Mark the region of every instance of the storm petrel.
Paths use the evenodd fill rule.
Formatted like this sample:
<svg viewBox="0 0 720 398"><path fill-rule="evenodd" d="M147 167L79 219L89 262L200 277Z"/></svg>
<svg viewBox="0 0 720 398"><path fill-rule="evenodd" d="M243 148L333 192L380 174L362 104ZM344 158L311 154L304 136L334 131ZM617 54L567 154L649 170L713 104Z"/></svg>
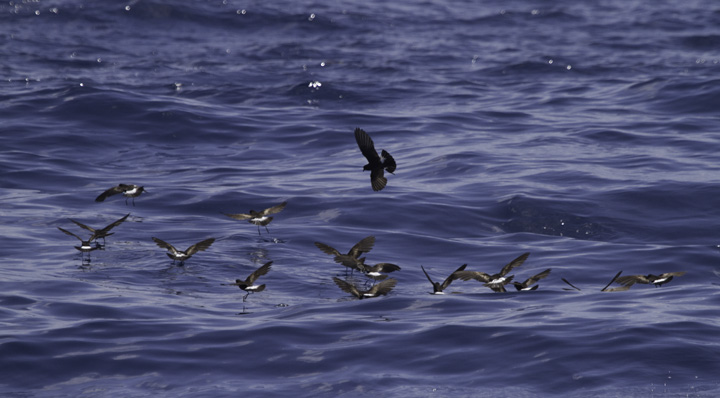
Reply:
<svg viewBox="0 0 720 398"><path fill-rule="evenodd" d="M148 192L143 188L145 187L132 184L120 184L107 190L98 196L95 200L96 202L100 202L104 201L107 197L118 194L122 193L126 198L126 206L128 198L132 198L133 207L135 206L134 199L138 196L143 192Z"/></svg>
<svg viewBox="0 0 720 398"><path fill-rule="evenodd" d="M211 238L207 239L195 244L191 245L187 250L183 251L178 250L170 244L158 238L152 237L152 240L160 247L170 251L166 255L174 261L172 262L179 261L182 266L184 261L188 259L197 252L207 250L215 240L215 238Z"/></svg>
<svg viewBox="0 0 720 398"><path fill-rule="evenodd" d="M82 238L75 234L60 227L58 227L59 230L68 235L76 238L81 241L81 246L74 246L77 250L81 252L84 261L84 253L88 253L88 262L90 261L89 256L89 252L93 251L100 248L99 243L95 242L95 246L91 245L92 239L84 240Z"/></svg>
<svg viewBox="0 0 720 398"><path fill-rule="evenodd" d="M254 282L261 276L267 274L271 267L273 261L271 261L266 263L262 266L249 275L245 280L237 279L236 278L235 283L229 284L225 284L231 286L238 286L242 290L248 292L243 298L243 303L246 299L250 293L263 291L265 288L265 284L259 285L254 285Z"/></svg>
<svg viewBox="0 0 720 398"><path fill-rule="evenodd" d="M389 263L378 263L372 266L364 264L365 258L359 259L362 266L362 270L365 275L375 280L382 280L388 277L382 273L389 273L401 270L401 268L397 265Z"/></svg>
<svg viewBox="0 0 720 398"><path fill-rule="evenodd" d="M222 213L231 218L239 220L248 220L248 222L258 226L258 233L260 236L260 226L264 226L269 234L267 226L273 219L273 217L268 217L268 215L278 213L284 209L287 204L287 201L285 201L280 204L266 209L259 212L252 210L250 210L249 214L242 213L238 214L232 214Z"/></svg>
<svg viewBox="0 0 720 398"><path fill-rule="evenodd" d="M433 294L445 294L444 291L452 282L458 278L456 273L464 270L467 264L463 264L451 274L441 283L433 281L422 265L421 264L421 268L427 278L433 286Z"/></svg>
<svg viewBox="0 0 720 398"><path fill-rule="evenodd" d="M121 218L101 229L95 229L79 222L71 219L69 220L84 229L89 230L92 234L90 241L102 238L104 242L106 237L115 234L108 231L119 225L126 220L130 213L127 214L127 215Z"/></svg>
<svg viewBox="0 0 720 398"><path fill-rule="evenodd" d="M347 254L341 254L338 250L323 243L317 242L314 243L320 250L327 254L335 256L334 261L347 267L353 270L357 269L362 271L364 266L364 260L359 260L358 257L364 253L367 253L372 250L375 242L375 236L368 236L360 241L351 248Z"/></svg>
<svg viewBox="0 0 720 398"><path fill-rule="evenodd" d="M333 280L339 288L347 293L351 294L359 299L377 297L381 295L385 295L395 287L397 283L397 279L387 279L376 284L367 290L360 290L354 285L348 282L333 276Z"/></svg>
<svg viewBox="0 0 720 398"><path fill-rule="evenodd" d="M646 275L633 275L617 278L617 283L630 287L636 283L647 284L653 284L657 287L661 286L669 282L676 276L683 276L686 272L682 271L680 272L673 272L663 273L659 275L650 274Z"/></svg>
<svg viewBox="0 0 720 398"><path fill-rule="evenodd" d="M371 170L370 178L373 191L380 191L386 186L387 180L384 176L384 169L392 174L396 168L396 163L392 156L383 149L380 157L375 149L374 144L370 136L363 129L356 128L354 132L357 143L362 153L366 158L368 163L363 166L363 170Z"/></svg>
<svg viewBox="0 0 720 398"><path fill-rule="evenodd" d="M540 280L546 277L551 273L551 269L546 269L546 270L529 278L522 283L518 282L512 282L518 291L524 291L535 290L540 286L535 284Z"/></svg>
<svg viewBox="0 0 720 398"><path fill-rule="evenodd" d="M455 274L460 279L467 281L473 279L477 280L481 282L485 282L484 286L491 288L494 292L507 292L503 286L511 282L514 276L506 277L507 274L513 269L522 265L531 253L524 253L504 266L499 273L491 275L483 272L475 271L460 271Z"/></svg>

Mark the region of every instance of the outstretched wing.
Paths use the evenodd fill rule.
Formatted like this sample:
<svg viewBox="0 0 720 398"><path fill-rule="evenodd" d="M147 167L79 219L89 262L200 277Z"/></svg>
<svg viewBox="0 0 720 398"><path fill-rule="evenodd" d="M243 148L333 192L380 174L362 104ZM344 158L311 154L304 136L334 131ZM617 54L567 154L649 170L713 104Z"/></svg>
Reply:
<svg viewBox="0 0 720 398"><path fill-rule="evenodd" d="M462 271L466 268L467 264L463 264L456 270L450 275L445 279L441 286L443 290L444 289L447 288L452 282L453 281L458 278L456 274L458 272Z"/></svg>
<svg viewBox="0 0 720 398"><path fill-rule="evenodd" d="M249 284L253 284L259 277L264 275L267 274L270 269L273 262L274 261L271 261L266 263L251 274L247 277L246 282Z"/></svg>
<svg viewBox="0 0 720 398"><path fill-rule="evenodd" d="M72 236L76 238L82 242L84 240L77 235L60 227L58 227L59 230L68 235Z"/></svg>
<svg viewBox="0 0 720 398"><path fill-rule="evenodd" d="M125 221L127 219L130 214L129 212L128 214L112 223L108 225L99 231L97 232L107 232L111 230L113 228L119 225Z"/></svg>
<svg viewBox="0 0 720 398"><path fill-rule="evenodd" d="M121 193L129 189L132 189L132 186L125 184L120 184L116 186L109 189L105 191L101 194L95 199L96 202L100 202L104 201L107 197Z"/></svg>
<svg viewBox="0 0 720 398"><path fill-rule="evenodd" d="M388 293L395 287L397 283L397 279L387 279L383 281L374 285L367 293L372 296L384 295Z"/></svg>
<svg viewBox="0 0 720 398"><path fill-rule="evenodd" d="M631 286L637 283L648 284L651 282L643 275L628 275L630 276L625 276L617 278L612 281L627 286Z"/></svg>
<svg viewBox="0 0 720 398"><path fill-rule="evenodd" d="M347 254L357 258L364 253L367 253L372 250L375 242L375 236L368 236L360 241L355 245L354 245Z"/></svg>
<svg viewBox="0 0 720 398"><path fill-rule="evenodd" d="M426 277L434 287L435 283L426 271L422 265L421 264L421 268Z"/></svg>
<svg viewBox="0 0 720 398"><path fill-rule="evenodd" d="M383 189L387 184L387 178L384 177L384 172L382 167L372 168L370 177L371 181L371 185L374 191L379 191Z"/></svg>
<svg viewBox="0 0 720 398"><path fill-rule="evenodd" d="M333 277L333 280L335 283L339 288L347 293L351 294L358 298L362 298L362 295L353 284L351 284L346 281L340 279L336 277Z"/></svg>
<svg viewBox="0 0 720 398"><path fill-rule="evenodd" d="M186 251L187 255L189 256L197 252L202 251L203 251L209 248L215 240L215 238L210 238L190 246Z"/></svg>
<svg viewBox="0 0 720 398"><path fill-rule="evenodd" d="M525 262L528 257L529 257L530 253L524 253L504 266L501 271L499 275L504 276L511 270L520 266Z"/></svg>
<svg viewBox="0 0 720 398"><path fill-rule="evenodd" d="M280 204L266 209L261 212L260 211L261 216L264 216L278 213L284 209L287 204L287 201L285 201Z"/></svg>
<svg viewBox="0 0 720 398"><path fill-rule="evenodd" d="M253 218L253 216L249 214L241 213L237 214L233 214L221 213L231 218L239 220L247 220Z"/></svg>
<svg viewBox="0 0 720 398"><path fill-rule="evenodd" d="M322 251L327 254L337 256L341 255L341 253L332 247L323 243L319 242L314 242L315 246L319 248Z"/></svg>
<svg viewBox="0 0 720 398"><path fill-rule="evenodd" d="M490 282L490 275L483 272L475 271L466 271L463 270L453 273L457 278L464 281L468 281L474 279L484 283Z"/></svg>
<svg viewBox="0 0 720 398"><path fill-rule="evenodd" d="M540 273L529 278L524 282L521 284L527 287L532 285L536 283L540 280L546 277L550 274L551 270L552 269L546 269L546 270Z"/></svg>
<svg viewBox="0 0 720 398"><path fill-rule="evenodd" d="M357 127L354 132L357 143L362 153L369 163L380 163L380 157L375 149L374 144L372 140L368 134L363 130Z"/></svg>
<svg viewBox="0 0 720 398"><path fill-rule="evenodd" d="M624 279L629 278L627 277L619 278L623 271L621 269L612 279L601 291L607 291L608 287L613 283L618 280L618 283L622 283L622 284L629 289L630 285L631 287L635 282L635 281L628 283L624 283L619 280ZM611 291L626 290L628 289L615 288L617 289L611 289ZM638 275L636 276L640 276L642 275Z"/></svg>
<svg viewBox="0 0 720 398"><path fill-rule="evenodd" d="M178 252L176 248L170 244L158 238L152 237L152 239L156 244L158 246L174 253Z"/></svg>
<svg viewBox="0 0 720 398"><path fill-rule="evenodd" d="M82 228L91 232L91 233L95 233L96 230L93 228L79 222L71 219L69 219L69 220L77 225Z"/></svg>

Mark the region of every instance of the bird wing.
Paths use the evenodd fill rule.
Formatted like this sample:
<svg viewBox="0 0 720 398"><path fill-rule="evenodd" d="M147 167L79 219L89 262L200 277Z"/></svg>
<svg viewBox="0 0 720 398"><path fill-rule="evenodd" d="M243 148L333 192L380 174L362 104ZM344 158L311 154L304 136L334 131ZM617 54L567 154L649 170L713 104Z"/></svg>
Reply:
<svg viewBox="0 0 720 398"><path fill-rule="evenodd" d="M444 280L441 286L443 290L444 289L447 288L452 282L453 281L459 277L455 274L458 272L464 271L464 270L467 265L468 264L463 264Z"/></svg>
<svg viewBox="0 0 720 398"><path fill-rule="evenodd" d="M246 282L249 284L253 284L259 277L264 275L268 273L273 262L274 261L271 261L266 263L251 274L247 277Z"/></svg>
<svg viewBox="0 0 720 398"><path fill-rule="evenodd" d="M435 283L426 271L422 265L421 264L421 268L426 277L434 287Z"/></svg>
<svg viewBox="0 0 720 398"><path fill-rule="evenodd" d="M383 162L383 166L388 172L392 173L395 171L396 167L396 163L394 159L387 151L383 150L381 152Z"/></svg>
<svg viewBox="0 0 720 398"><path fill-rule="evenodd" d="M651 282L643 275L630 275L628 276L620 277L615 280L618 283L623 285L630 286L636 283L648 284Z"/></svg>
<svg viewBox="0 0 720 398"><path fill-rule="evenodd" d="M561 278L561 280L573 288L579 291L582 289L578 288L572 284L567 280L565 278ZM563 289L566 290L571 290L569 289Z"/></svg>
<svg viewBox="0 0 720 398"><path fill-rule="evenodd" d="M69 219L70 221L74 223L80 227L93 233L95 233L96 230L93 228L81 223L71 219Z"/></svg>
<svg viewBox="0 0 720 398"><path fill-rule="evenodd" d="M356 297L360 298L363 296L362 295L353 284L351 284L346 281L340 279L336 277L333 277L333 280L335 283L339 288L347 293L354 295Z"/></svg>
<svg viewBox="0 0 720 398"><path fill-rule="evenodd" d="M387 180L384 176L383 168L379 167L371 170L371 174L370 177L371 181L371 185L374 191L379 191L383 189L387 184Z"/></svg>
<svg viewBox="0 0 720 398"><path fill-rule="evenodd" d="M223 213L225 215L231 218L239 220L247 220L252 218L254 217L250 214L241 213L237 214L233 214Z"/></svg>
<svg viewBox="0 0 720 398"><path fill-rule="evenodd" d="M158 238L152 237L152 239L156 244L156 245L160 247L168 250L174 253L178 252L176 248L170 244Z"/></svg>
<svg viewBox="0 0 720 398"><path fill-rule="evenodd" d="M118 194L123 192L127 189L131 189L131 186L124 184L120 184L118 185L113 187L105 191L98 196L95 200L96 202L100 202L104 201L107 197Z"/></svg>
<svg viewBox="0 0 720 398"><path fill-rule="evenodd" d="M375 236L368 236L360 241L351 248L348 254L355 258L357 258L364 253L367 253L372 250L375 242Z"/></svg>
<svg viewBox="0 0 720 398"><path fill-rule="evenodd" d="M369 163L380 163L380 157L375 149L374 144L372 140L368 134L363 130L357 127L354 132L357 143L362 153Z"/></svg>
<svg viewBox="0 0 720 398"><path fill-rule="evenodd" d="M124 222L128 217L130 214L129 212L128 214L121 218L117 220L98 231L99 232L108 232L108 231Z"/></svg>
<svg viewBox="0 0 720 398"><path fill-rule="evenodd" d="M520 266L525 262L528 257L529 257L530 253L524 253L504 266L501 271L499 275L504 276L511 270Z"/></svg>
<svg viewBox="0 0 720 398"><path fill-rule="evenodd" d="M540 280L546 277L550 274L551 270L552 269L546 269L546 270L540 273L529 278L521 284L524 285L522 286L528 287L536 283Z"/></svg>
<svg viewBox="0 0 720 398"><path fill-rule="evenodd" d="M623 271L621 269L612 279L601 291L606 291L611 284L617 281L618 283L622 283L622 282L619 281L622 279L629 278L627 277L619 278ZM628 284L627 283L623 283L623 284L627 286L627 287L631 286L636 282L632 282ZM619 288L616 290L624 290ZM617 289L612 289L613 291ZM628 289L623 289L626 290Z"/></svg>
<svg viewBox="0 0 720 398"><path fill-rule="evenodd" d="M76 238L82 242L84 240L77 235L60 227L58 227L59 230L68 235L72 236Z"/></svg>
<svg viewBox="0 0 720 398"><path fill-rule="evenodd" d="M378 263L371 267L367 267L366 265L366 269L370 272L370 271L375 272L383 272L387 273L401 270L401 268L397 265L389 263Z"/></svg>
<svg viewBox="0 0 720 398"><path fill-rule="evenodd" d="M387 279L372 286L366 293L375 296L380 295L384 295L390 292L397 284L397 279Z"/></svg>
<svg viewBox="0 0 720 398"><path fill-rule="evenodd" d="M332 247L323 243L319 242L314 242L315 246L325 253L331 255L339 256L341 253Z"/></svg>
<svg viewBox="0 0 720 398"><path fill-rule="evenodd" d="M679 272L673 272L663 273L658 276L661 278L665 278L677 276L681 276L687 273L685 271L681 271Z"/></svg>
<svg viewBox="0 0 720 398"><path fill-rule="evenodd" d="M287 204L287 201L285 201L280 204L266 209L259 213L263 216L274 214L278 213L284 209Z"/></svg>
<svg viewBox="0 0 720 398"><path fill-rule="evenodd" d="M458 279L462 279L464 281L468 281L472 279L477 280L481 282L490 282L490 275L483 272L475 271L466 271L462 270L454 273Z"/></svg>
<svg viewBox="0 0 720 398"><path fill-rule="evenodd" d="M215 238L210 238L190 246L186 251L187 255L189 256L197 252L202 251L203 251L209 248L215 240Z"/></svg>

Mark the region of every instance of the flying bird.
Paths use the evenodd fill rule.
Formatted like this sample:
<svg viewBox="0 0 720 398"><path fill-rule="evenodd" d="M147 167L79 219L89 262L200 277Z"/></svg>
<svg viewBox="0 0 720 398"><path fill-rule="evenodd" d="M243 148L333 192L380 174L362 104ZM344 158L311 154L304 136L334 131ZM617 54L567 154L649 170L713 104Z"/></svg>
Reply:
<svg viewBox="0 0 720 398"><path fill-rule="evenodd" d="M369 290L360 290L354 285L348 282L333 276L333 280L339 288L347 293L351 294L359 299L377 297L381 295L385 295L391 291L397 284L397 280L392 278L384 280L374 285Z"/></svg>
<svg viewBox="0 0 720 398"><path fill-rule="evenodd" d="M372 189L375 191L380 191L386 186L387 180L384 176L384 169L392 174L396 168L396 163L392 156L386 151L382 149L380 157L375 149L374 144L370 136L363 129L356 128L354 132L357 143L362 153L369 163L363 166L363 170L371 170L370 176Z"/></svg>
<svg viewBox="0 0 720 398"><path fill-rule="evenodd" d="M209 248L215 240L215 238L210 238L202 241L198 243L194 244L189 247L184 251L177 250L174 246L158 238L152 237L152 240L160 247L168 250L167 256L174 261L172 262L179 261L181 265L194 254L200 251L203 251Z"/></svg>
<svg viewBox="0 0 720 398"><path fill-rule="evenodd" d="M334 261L347 267L353 270L356 269L362 271L364 270L364 259L360 261L359 256L372 250L375 242L375 236L369 236L364 238L352 247L347 254L342 254L336 249L326 244L318 242L314 243L320 250L327 254L334 256Z"/></svg>
<svg viewBox="0 0 720 398"><path fill-rule="evenodd" d="M121 218L101 229L95 229L79 222L71 219L69 220L84 229L89 230L92 234L89 240L91 241L97 239L102 238L104 242L106 237L115 234L108 231L119 225L127 219L130 214L129 212L128 214Z"/></svg>
<svg viewBox="0 0 720 398"><path fill-rule="evenodd" d="M378 263L372 266L364 264L365 259L364 257L360 259L362 264L362 270L365 275L375 280L382 280L388 277L383 273L389 273L401 270L401 269L398 265L389 263Z"/></svg>
<svg viewBox="0 0 720 398"><path fill-rule="evenodd" d="M142 192L148 192L143 188L145 187L132 184L120 184L107 190L98 196L95 200L96 202L100 202L104 201L107 197L118 194L122 193L126 198L126 206L128 198L132 198L132 203L135 207L135 197L140 196Z"/></svg>
<svg viewBox="0 0 720 398"><path fill-rule="evenodd" d="M456 273L462 271L466 268L467 264L463 264L451 274L441 283L433 281L422 265L421 264L421 268L427 278L433 286L433 294L444 294L444 289L446 289L452 282L458 278Z"/></svg>
<svg viewBox="0 0 720 398"><path fill-rule="evenodd" d="M483 272L475 271L460 271L456 273L456 276L464 281L474 279L486 283L483 285L490 288L496 292L506 292L504 286L511 282L514 276L505 277L513 269L522 265L531 253L524 253L503 267L500 272L492 275Z"/></svg>
<svg viewBox="0 0 720 398"><path fill-rule="evenodd" d="M266 263L262 266L249 275L245 280L236 279L234 284L226 284L232 286L238 286L242 290L248 292L243 298L243 303L249 295L254 292L260 292L264 290L266 285L265 284L259 285L254 285L254 282L261 276L267 274L271 267L273 261L271 261Z"/></svg>
<svg viewBox="0 0 720 398"><path fill-rule="evenodd" d="M269 234L267 226L273 219L273 217L268 217L269 215L278 213L284 209L287 204L287 200L281 203L281 204L273 206L259 212L252 210L250 210L249 214L242 213L238 214L232 214L222 213L231 218L239 220L248 220L248 222L257 226L258 226L258 233L260 236L260 226L264 226Z"/></svg>
<svg viewBox="0 0 720 398"><path fill-rule="evenodd" d="M636 283L647 284L654 284L656 288L670 282L675 276L683 276L686 272L682 271L680 272L673 272L663 273L659 275L650 274L646 275L633 275L617 278L617 283L630 287Z"/></svg>
<svg viewBox="0 0 720 398"><path fill-rule="evenodd" d="M84 240L82 238L75 234L60 227L58 227L59 230L68 235L76 238L81 241L81 246L74 246L77 250L81 252L84 260L84 253L88 253L88 262L90 261L89 256L89 252L93 251L100 248L99 243L95 242L95 246L91 245L92 239Z"/></svg>
<svg viewBox="0 0 720 398"><path fill-rule="evenodd" d="M535 290L539 287L536 283L540 280L546 277L551 273L551 269L547 269L540 273L529 278L522 283L518 282L512 282L518 291L526 291Z"/></svg>

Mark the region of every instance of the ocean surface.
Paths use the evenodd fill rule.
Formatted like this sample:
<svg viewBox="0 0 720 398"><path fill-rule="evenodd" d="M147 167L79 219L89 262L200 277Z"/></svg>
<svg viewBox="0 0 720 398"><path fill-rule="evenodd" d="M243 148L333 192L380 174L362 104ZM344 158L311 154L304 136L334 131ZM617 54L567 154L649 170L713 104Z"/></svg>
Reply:
<svg viewBox="0 0 720 398"><path fill-rule="evenodd" d="M478 1L112 1L17 0L0 3L0 397L716 397L720 394L720 3L714 0ZM313 245L319 241L345 252L367 235L377 237L366 263L394 262L397 285L387 296L359 300L338 288L332 277L346 279L346 269ZM511 273L518 282L551 267L537 291L496 293L476 281L454 281L444 295L435 295L420 266L440 282L459 266L492 274L525 251L532 255ZM375 193L352 131L359 126L396 159L397 169L384 190ZM73 248L81 242L57 227L88 237L71 219L99 229L129 213L103 247L84 255ZM623 276L686 271L661 288L639 283L626 291L600 292L620 270ZM212 236L215 243L179 266L151 238L157 237L182 249ZM222 215L264 209L288 201L266 229ZM257 280L267 288L248 297L232 283L272 260L271 271ZM120 183L143 185L147 191L133 201L117 195L96 203L98 194ZM357 272L347 278L362 288L366 278Z"/></svg>

